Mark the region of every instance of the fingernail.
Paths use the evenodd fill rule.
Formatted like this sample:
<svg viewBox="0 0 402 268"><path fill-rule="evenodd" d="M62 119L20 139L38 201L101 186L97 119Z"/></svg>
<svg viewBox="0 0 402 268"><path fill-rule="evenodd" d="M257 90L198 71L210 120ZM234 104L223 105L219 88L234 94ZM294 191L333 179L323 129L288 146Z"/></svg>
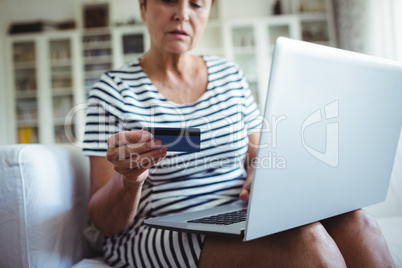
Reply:
<svg viewBox="0 0 402 268"><path fill-rule="evenodd" d="M166 147L168 146L162 146L159 150L160 153L162 153L166 152L168 148Z"/></svg>
<svg viewBox="0 0 402 268"><path fill-rule="evenodd" d="M152 133L151 133L147 131L143 130L143 134L142 136L144 141L147 141L152 139L153 137Z"/></svg>
<svg viewBox="0 0 402 268"><path fill-rule="evenodd" d="M156 146L161 146L162 145L162 141L158 139L154 139L154 142Z"/></svg>

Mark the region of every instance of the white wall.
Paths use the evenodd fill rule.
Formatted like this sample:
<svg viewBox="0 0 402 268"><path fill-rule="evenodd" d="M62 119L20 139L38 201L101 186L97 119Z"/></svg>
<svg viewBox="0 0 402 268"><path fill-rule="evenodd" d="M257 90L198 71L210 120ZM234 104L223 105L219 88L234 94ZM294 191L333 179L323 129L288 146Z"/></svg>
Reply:
<svg viewBox="0 0 402 268"><path fill-rule="evenodd" d="M41 20L60 21L73 19L77 19L80 15L76 12L79 7L86 3L104 2L106 0L27 0L0 0L1 9L0 10L0 15L2 22L0 26L0 31L4 33L8 31L9 25L13 22L19 22ZM110 4L110 12L112 23L123 21L126 21L134 17L138 21L140 20L140 16L138 0L109 0Z"/></svg>
<svg viewBox="0 0 402 268"><path fill-rule="evenodd" d="M3 7L1 10L1 14L4 23L1 26L3 32L7 32L10 24L13 22L29 21L40 20L44 19L54 21L60 21L74 18L74 8L73 1L69 0L68 1L56 0L16 0L8 1L2 0Z"/></svg>
<svg viewBox="0 0 402 268"><path fill-rule="evenodd" d="M134 17L137 21L141 22L140 10L138 0L113 0L112 15L111 13L113 22L126 21L129 19Z"/></svg>

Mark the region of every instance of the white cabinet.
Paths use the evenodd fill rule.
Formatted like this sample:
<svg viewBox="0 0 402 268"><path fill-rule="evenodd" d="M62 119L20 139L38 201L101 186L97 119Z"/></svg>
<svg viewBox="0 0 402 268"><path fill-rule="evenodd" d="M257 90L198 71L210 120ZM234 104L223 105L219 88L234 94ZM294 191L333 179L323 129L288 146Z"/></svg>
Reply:
<svg viewBox="0 0 402 268"><path fill-rule="evenodd" d="M82 129L82 119L77 116L66 123L67 114L74 106L85 101L82 86L79 36L77 32L51 32L38 35L28 35L9 37L7 52L9 65L8 83L7 87L10 94L12 116L15 120L10 120L12 125L9 130L17 143L64 143L75 137Z"/></svg>
<svg viewBox="0 0 402 268"><path fill-rule="evenodd" d="M262 111L264 107L268 84L272 55L276 39L280 36L283 36L330 46L336 46L336 41L335 28L332 9L332 2L329 0L290 0L280 2L286 7L284 14L244 18L227 18L223 20L223 32L224 56L229 59L234 60L242 68L257 102Z"/></svg>

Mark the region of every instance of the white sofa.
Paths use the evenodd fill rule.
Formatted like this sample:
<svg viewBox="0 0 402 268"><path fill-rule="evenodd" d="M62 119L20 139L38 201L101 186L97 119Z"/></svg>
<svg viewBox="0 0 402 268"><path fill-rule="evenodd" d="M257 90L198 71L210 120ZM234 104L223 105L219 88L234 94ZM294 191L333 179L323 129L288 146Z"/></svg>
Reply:
<svg viewBox="0 0 402 268"><path fill-rule="evenodd" d="M81 156L81 150L71 145L10 145L0 147L0 267L71 267L74 263L76 267L108 267L99 259L92 259L97 255L90 248L82 232L88 221L87 208L87 202L89 190L89 163L88 158ZM368 208L378 220L385 236L397 266L402 268L402 150L399 149L392 177L387 201Z"/></svg>

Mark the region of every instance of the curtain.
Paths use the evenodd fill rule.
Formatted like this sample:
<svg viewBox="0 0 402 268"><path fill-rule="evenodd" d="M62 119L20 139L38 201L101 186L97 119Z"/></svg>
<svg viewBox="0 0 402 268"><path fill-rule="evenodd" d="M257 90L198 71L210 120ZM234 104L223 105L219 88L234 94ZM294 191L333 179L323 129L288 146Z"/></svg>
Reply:
<svg viewBox="0 0 402 268"><path fill-rule="evenodd" d="M340 48L386 58L402 60L402 0L333 0L336 24L337 28L338 44Z"/></svg>

